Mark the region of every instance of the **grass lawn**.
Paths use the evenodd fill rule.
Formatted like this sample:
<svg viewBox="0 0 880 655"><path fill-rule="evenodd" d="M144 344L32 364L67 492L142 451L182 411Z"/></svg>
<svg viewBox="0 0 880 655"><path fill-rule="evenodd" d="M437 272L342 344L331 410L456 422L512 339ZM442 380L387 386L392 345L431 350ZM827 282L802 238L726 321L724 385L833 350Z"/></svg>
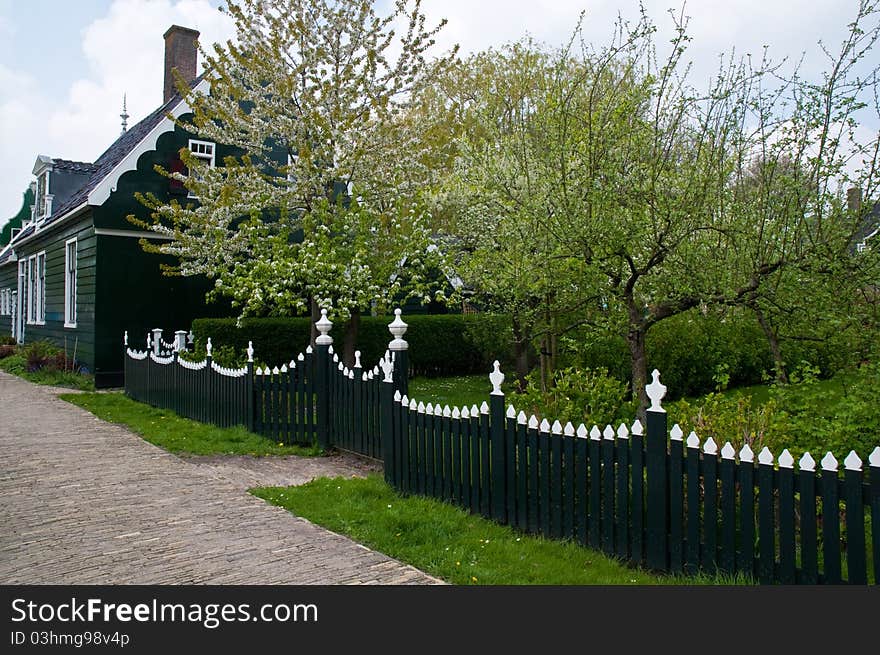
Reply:
<svg viewBox="0 0 880 655"><path fill-rule="evenodd" d="M320 454L318 447L288 446L280 445L241 427L222 428L181 417L168 410L158 409L131 399L120 393L81 393L77 394L62 394L60 398L85 409L105 421L124 425L150 442L172 453L196 455L294 455L315 456Z"/></svg>
<svg viewBox="0 0 880 655"><path fill-rule="evenodd" d="M627 566L600 553L572 543L525 535L446 503L417 496L401 497L376 474L366 478L320 478L299 487L272 487L252 489L251 493L313 522L454 584L502 585L513 584L584 585L727 584L733 581L722 578L683 578L653 575Z"/></svg>
<svg viewBox="0 0 880 655"><path fill-rule="evenodd" d="M483 375L476 375L435 378L416 377L409 381L409 397L423 402L460 407L465 405L469 407L475 404L479 406L483 401L488 402L489 396L492 386L489 381L488 372ZM508 391L505 384L505 392Z"/></svg>

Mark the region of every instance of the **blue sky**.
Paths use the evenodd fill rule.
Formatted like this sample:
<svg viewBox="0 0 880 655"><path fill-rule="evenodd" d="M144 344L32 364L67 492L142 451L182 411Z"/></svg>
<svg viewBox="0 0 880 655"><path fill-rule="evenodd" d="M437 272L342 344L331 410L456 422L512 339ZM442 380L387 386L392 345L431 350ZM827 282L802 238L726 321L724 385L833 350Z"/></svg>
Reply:
<svg viewBox="0 0 880 655"><path fill-rule="evenodd" d="M216 9L222 0L0 0L0 139L3 155L0 159L0 224L16 213L21 204L21 194L32 178L31 169L37 154L92 161L119 135L122 94L127 94L131 125L157 107L162 101L162 34L173 22L200 30L205 44L232 37L231 25ZM824 65L817 43L821 38L836 49L857 6L857 0L690 0L686 6L692 39L688 58L694 60L694 80L707 79L717 65L717 55L736 47L737 53L759 53L765 43L776 60L788 55L797 60L805 52L804 71L816 75ZM618 12L633 18L639 5L635 0L423 0L423 6L432 23L444 17L449 21L438 41L442 50L457 42L465 54L530 35L549 44L562 45L582 10L587 10L586 35L600 42L606 41ZM664 35L671 34L671 22L666 12L671 6L681 10L681 3L668 0L644 0L645 7Z"/></svg>

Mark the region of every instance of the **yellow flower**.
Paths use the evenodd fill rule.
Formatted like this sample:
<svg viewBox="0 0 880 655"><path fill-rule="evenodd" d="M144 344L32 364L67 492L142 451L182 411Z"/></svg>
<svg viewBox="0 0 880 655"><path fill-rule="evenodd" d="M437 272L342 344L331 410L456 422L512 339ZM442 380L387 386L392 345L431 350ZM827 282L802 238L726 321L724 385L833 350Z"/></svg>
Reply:
<svg viewBox="0 0 880 655"><path fill-rule="evenodd" d="M476 583L477 582L477 578L475 576L471 576L473 577L471 578L472 582Z"/></svg>

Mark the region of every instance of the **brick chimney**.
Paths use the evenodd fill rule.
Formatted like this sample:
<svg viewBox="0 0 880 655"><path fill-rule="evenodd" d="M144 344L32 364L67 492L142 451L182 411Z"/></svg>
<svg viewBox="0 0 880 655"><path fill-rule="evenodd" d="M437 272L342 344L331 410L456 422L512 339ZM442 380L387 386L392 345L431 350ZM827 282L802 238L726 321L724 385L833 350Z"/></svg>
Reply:
<svg viewBox="0 0 880 655"><path fill-rule="evenodd" d="M862 190L858 187L852 187L847 190L847 205L849 210L854 213L858 213L861 209L862 201Z"/></svg>
<svg viewBox="0 0 880 655"><path fill-rule="evenodd" d="M164 70L164 87L163 104L176 94L175 79L172 72L175 68L187 83L197 78L197 53L196 42L200 33L194 29L173 25L164 33L165 47Z"/></svg>

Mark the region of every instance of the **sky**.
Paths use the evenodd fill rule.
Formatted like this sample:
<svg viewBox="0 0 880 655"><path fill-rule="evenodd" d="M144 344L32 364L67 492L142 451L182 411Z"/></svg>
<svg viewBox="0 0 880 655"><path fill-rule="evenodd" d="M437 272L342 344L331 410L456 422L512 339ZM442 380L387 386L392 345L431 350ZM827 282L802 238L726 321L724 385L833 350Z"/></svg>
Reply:
<svg viewBox="0 0 880 655"><path fill-rule="evenodd" d="M119 136L123 94L126 98L130 127L162 104L164 32L172 23L200 30L203 46L234 37L231 21L217 9L223 0L0 0L0 215L0 225L18 212L37 155L92 162ZM803 73L818 76L826 64L818 44L820 39L836 51L857 8L857 0L691 0L683 6L692 40L685 58L693 62L693 81L707 79L717 68L720 52L759 55L766 44L773 59L803 59ZM554 47L564 44L581 12L585 12L585 35L598 43L606 43L618 14L631 19L638 15L638 0L422 0L430 24L445 18L448 22L438 37L438 54L457 43L464 55L528 36ZM667 10L682 11L682 3L669 0L642 0L648 14L657 24L661 44L671 37L672 21ZM391 1L379 0L378 9Z"/></svg>

